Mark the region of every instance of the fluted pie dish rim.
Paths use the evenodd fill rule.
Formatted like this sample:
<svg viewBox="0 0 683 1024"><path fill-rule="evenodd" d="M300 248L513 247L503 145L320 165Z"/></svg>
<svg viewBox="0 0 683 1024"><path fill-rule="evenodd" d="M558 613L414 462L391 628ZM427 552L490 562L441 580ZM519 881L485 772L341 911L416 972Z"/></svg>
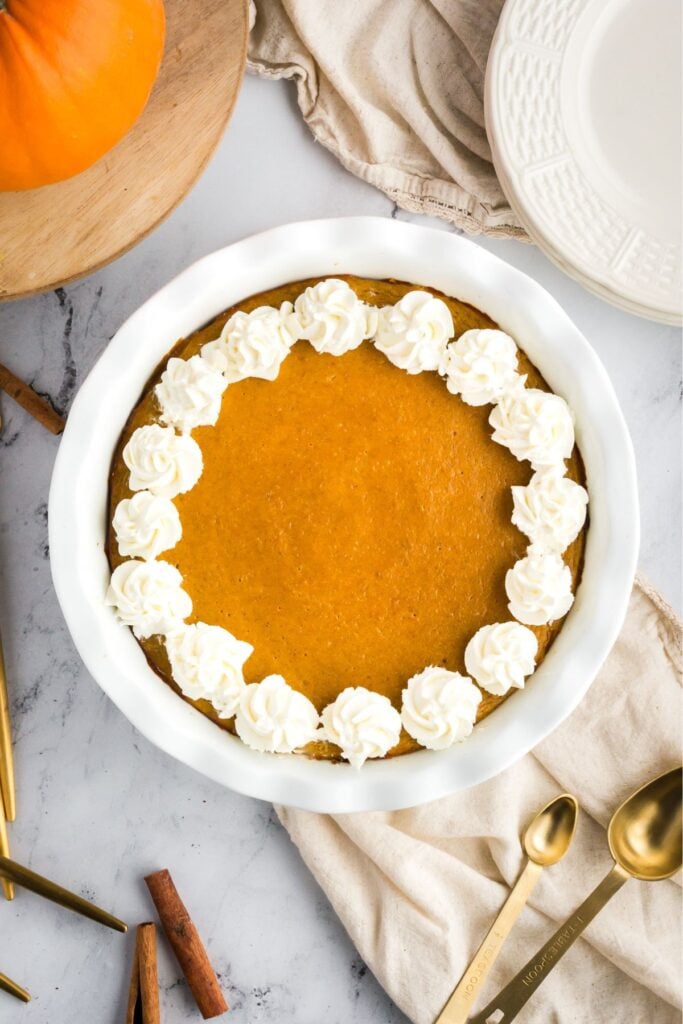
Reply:
<svg viewBox="0 0 683 1024"><path fill-rule="evenodd" d="M320 811L389 809L418 804L487 779L521 756L563 720L585 693L615 639L627 608L638 545L638 518L634 460L630 440L611 385L593 350L553 299L538 284L473 243L443 232L374 218L350 218L289 225L248 238L200 260L145 303L117 333L76 397L55 467L50 498L50 548L55 587L76 646L93 676L131 721L158 746L216 780L246 794ZM573 608L547 656L526 687L479 724L466 743L444 751L422 751L383 761L368 762L359 773L346 764L312 761L297 755L269 755L250 750L182 701L153 673L132 635L118 625L102 599L109 578L105 550L107 481L112 454L128 414L157 364L173 344L240 299L291 280L345 273L372 278L396 278L439 289L485 311L519 342L555 392L566 398L575 414L577 440L585 463L591 507L584 571Z"/></svg>

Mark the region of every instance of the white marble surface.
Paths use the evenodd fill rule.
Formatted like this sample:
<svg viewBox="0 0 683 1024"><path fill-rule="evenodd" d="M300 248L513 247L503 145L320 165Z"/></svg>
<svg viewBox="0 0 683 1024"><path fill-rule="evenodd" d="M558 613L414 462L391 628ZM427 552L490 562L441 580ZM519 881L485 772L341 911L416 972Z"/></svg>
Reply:
<svg viewBox="0 0 683 1024"><path fill-rule="evenodd" d="M235 1023L321 1024L397 1024L404 1019L366 969L268 806L221 789L153 748L121 716L83 669L65 628L50 582L45 505L57 442L3 396L0 468L0 612L11 692L18 779L19 819L10 832L16 858L107 905L132 923L151 914L141 877L164 864L171 869L202 931L233 1006ZM64 290L0 307L0 359L66 411L75 391L119 324L142 300L195 258L254 231L299 218L364 213L420 219L397 212L387 198L352 177L308 137L288 86L247 79L226 139L199 184L171 218L140 246L108 268ZM643 523L642 570L673 604L680 605L680 338L677 331L643 321L611 308L562 275L535 248L514 242L485 242L486 247L528 272L556 296L597 348L614 382L632 432L639 465ZM122 1020L132 943L21 892L12 905L0 904L0 969L32 989L35 1001L24 1009L0 994L0 1022L105 1024ZM199 1018L175 963L162 946L161 967L165 1024Z"/></svg>

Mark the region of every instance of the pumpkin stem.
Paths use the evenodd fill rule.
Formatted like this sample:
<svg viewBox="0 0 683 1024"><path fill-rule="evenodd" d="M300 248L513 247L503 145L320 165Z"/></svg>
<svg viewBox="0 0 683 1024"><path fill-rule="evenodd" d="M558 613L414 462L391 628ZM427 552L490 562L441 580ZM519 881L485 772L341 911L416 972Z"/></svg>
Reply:
<svg viewBox="0 0 683 1024"><path fill-rule="evenodd" d="M7 10L7 5L6 0L0 0L0 13L6 12Z"/></svg>

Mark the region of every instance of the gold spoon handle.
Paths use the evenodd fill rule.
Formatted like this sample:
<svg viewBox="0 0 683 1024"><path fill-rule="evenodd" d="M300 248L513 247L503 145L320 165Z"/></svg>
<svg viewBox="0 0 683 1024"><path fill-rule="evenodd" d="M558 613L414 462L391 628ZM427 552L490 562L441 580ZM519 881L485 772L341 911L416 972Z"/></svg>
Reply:
<svg viewBox="0 0 683 1024"><path fill-rule="evenodd" d="M6 822L2 798L0 796L0 855L8 857L10 856L9 838L7 833ZM0 886L7 901L14 900L14 888L12 882L1 876L0 877Z"/></svg>
<svg viewBox="0 0 683 1024"><path fill-rule="evenodd" d="M630 877L616 863L607 875L581 905L560 927L551 938L527 963L518 973L469 1024L484 1024L497 1011L503 1011L496 1016L496 1024L508 1024L512 1021L574 942L610 899Z"/></svg>
<svg viewBox="0 0 683 1024"><path fill-rule="evenodd" d="M45 878L5 856L0 855L0 876L13 882L17 885L30 890L62 906L115 930L122 932L127 932L127 925L122 921L81 897Z"/></svg>
<svg viewBox="0 0 683 1024"><path fill-rule="evenodd" d="M466 1024L470 1010L486 980L490 970L519 915L525 905L541 874L542 866L528 860L523 870L490 929L435 1023L436 1024Z"/></svg>
<svg viewBox="0 0 683 1024"><path fill-rule="evenodd" d="M31 1001L31 997L29 993L15 982L5 975L0 972L0 989L20 1000L27 1003Z"/></svg>
<svg viewBox="0 0 683 1024"><path fill-rule="evenodd" d="M2 640L0 636L0 799L4 802L5 816L8 821L14 821L16 814L16 805L14 771L8 697L2 644Z"/></svg>

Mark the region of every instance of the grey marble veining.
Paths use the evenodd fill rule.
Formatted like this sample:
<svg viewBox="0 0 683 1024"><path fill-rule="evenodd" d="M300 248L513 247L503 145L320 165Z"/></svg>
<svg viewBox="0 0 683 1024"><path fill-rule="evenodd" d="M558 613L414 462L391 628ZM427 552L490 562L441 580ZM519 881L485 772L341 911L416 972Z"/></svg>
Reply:
<svg viewBox="0 0 683 1024"><path fill-rule="evenodd" d="M145 920L151 911L141 876L160 866L169 866L202 932L233 1008L234 1024L398 1024L405 1020L364 966L268 805L232 794L162 754L134 730L84 671L67 632L52 589L47 541L47 494L58 442L3 396L0 403L4 423L0 437L0 613L11 693L18 781L19 819L10 832L16 858L109 907L132 923ZM120 323L151 293L197 257L255 231L300 218L365 213L419 220L396 209L386 197L348 174L306 133L287 85L247 79L227 136L197 187L168 220L132 252L86 280L42 296L0 306L0 358L66 412L76 390ZM614 310L557 271L536 249L518 242L480 243L537 278L561 302L596 347L615 384L633 436L639 466L643 524L642 569L673 603L680 606L680 339L678 333ZM36 1024L105 1024L122 1021L132 943L22 892L12 904L0 903L0 969L31 989L35 1001L25 1008L0 995L0 1022ZM171 1024L198 1018L180 972L162 943L160 961L164 1021Z"/></svg>

